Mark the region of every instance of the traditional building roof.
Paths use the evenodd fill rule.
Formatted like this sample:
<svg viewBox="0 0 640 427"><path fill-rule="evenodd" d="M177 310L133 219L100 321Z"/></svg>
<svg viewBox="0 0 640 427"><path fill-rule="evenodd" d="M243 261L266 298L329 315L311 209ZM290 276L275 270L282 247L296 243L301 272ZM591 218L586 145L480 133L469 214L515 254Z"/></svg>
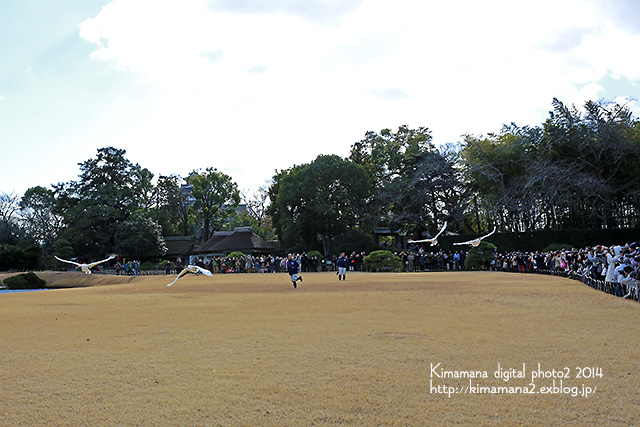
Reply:
<svg viewBox="0 0 640 427"><path fill-rule="evenodd" d="M267 253L274 252L277 248L273 245L251 231L251 227L238 227L232 232L219 231L214 233L213 237L201 245L192 252L195 254L228 254L235 251L239 251L246 254Z"/></svg>
<svg viewBox="0 0 640 427"><path fill-rule="evenodd" d="M230 231L216 231L211 238L202 244L196 249L195 253L205 253L216 252L215 247L220 243L234 233Z"/></svg>
<svg viewBox="0 0 640 427"><path fill-rule="evenodd" d="M164 238L167 248L166 258L185 257L192 253L192 252L197 245L197 240L192 236L169 236Z"/></svg>

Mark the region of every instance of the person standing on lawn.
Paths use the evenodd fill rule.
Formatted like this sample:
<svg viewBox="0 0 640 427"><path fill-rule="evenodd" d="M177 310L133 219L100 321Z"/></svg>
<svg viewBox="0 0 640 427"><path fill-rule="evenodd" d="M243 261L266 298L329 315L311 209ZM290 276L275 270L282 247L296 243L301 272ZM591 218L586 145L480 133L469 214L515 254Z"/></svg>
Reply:
<svg viewBox="0 0 640 427"><path fill-rule="evenodd" d="M300 266L297 260L293 256L292 254L288 254L288 256L286 264L286 268L289 275L294 288L297 288L297 281L303 281L302 275L298 275Z"/></svg>

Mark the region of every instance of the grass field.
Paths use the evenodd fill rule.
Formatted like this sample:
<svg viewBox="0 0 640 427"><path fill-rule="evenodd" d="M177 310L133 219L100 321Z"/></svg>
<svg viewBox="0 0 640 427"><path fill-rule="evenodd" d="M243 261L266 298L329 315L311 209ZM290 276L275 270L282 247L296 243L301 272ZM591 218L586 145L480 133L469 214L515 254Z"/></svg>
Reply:
<svg viewBox="0 0 640 427"><path fill-rule="evenodd" d="M640 304L606 295L573 280L546 276L480 272L441 273L351 273L343 283L332 273L306 274L295 291L285 274L244 274L201 277L190 275L168 288L173 276L122 278L66 273L41 274L56 285L85 283L92 287L0 295L0 394L2 426L66 425L285 426L337 425L392 426L467 425L638 425L640 414ZM487 371L488 378L442 378L442 369L457 377ZM524 378L494 378L498 366L516 376L524 369ZM540 365L540 373L557 378L531 378Z"/></svg>

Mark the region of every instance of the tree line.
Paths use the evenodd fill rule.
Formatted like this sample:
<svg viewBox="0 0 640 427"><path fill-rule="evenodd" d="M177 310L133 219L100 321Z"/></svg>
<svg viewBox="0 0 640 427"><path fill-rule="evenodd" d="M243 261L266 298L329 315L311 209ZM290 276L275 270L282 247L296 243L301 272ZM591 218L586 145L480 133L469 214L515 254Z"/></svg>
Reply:
<svg viewBox="0 0 640 427"><path fill-rule="evenodd" d="M241 197L237 186L229 176L213 168L192 171L185 179L177 175L159 176L155 182L153 172L127 160L125 150L112 147L97 149L97 156L79 164L80 172L78 180L55 184L48 188L39 186L28 189L22 197L12 194L0 193L0 269L20 269L52 266L51 254L68 259L75 256L96 257L109 253L116 253L128 258L143 259L162 257L166 252L165 236L196 235L203 240L207 240L213 230L240 225L251 225L259 229L264 226L258 220L236 210Z"/></svg>
<svg viewBox="0 0 640 427"><path fill-rule="evenodd" d="M142 259L164 256L166 249L164 236L192 235L205 242L214 231L249 225L262 237L280 240L284 250L304 251L319 250L327 256L343 250L372 250L372 231L380 226L413 236L434 235L446 220L450 231L461 233L479 233L496 226L503 232L529 232L538 230L597 229L637 227L640 198L640 123L624 104L588 101L581 111L554 98L549 116L541 125L533 127L504 126L499 132L481 136L465 135L460 143L435 147L429 128L401 126L397 130L367 131L363 139L352 145L348 158L323 154L311 162L275 172L270 184L249 196L241 194L232 178L214 168L192 171L186 178L176 175L155 177L151 171L129 161L123 149L108 147L97 150L96 156L79 164L79 180L28 189L23 196L0 192L0 270L45 267L51 253L60 256L96 256L111 253Z"/></svg>
<svg viewBox="0 0 640 427"><path fill-rule="evenodd" d="M269 211L277 234L287 248L304 249L317 248L331 254L341 249L360 250L371 242L372 231L377 227L386 227L401 234L434 236L446 220L448 230L461 234L482 233L495 227L502 232L525 233L542 230L605 229L637 227L640 209L640 122L634 118L626 105L610 102L586 102L583 112L554 98L549 116L540 126L520 127L514 124L506 125L499 132L483 136L465 135L461 143L435 147L428 128L411 129L403 125L396 131L367 132L362 140L353 144L348 160L333 156L320 156L308 165L294 166L275 175L269 193L271 203Z"/></svg>

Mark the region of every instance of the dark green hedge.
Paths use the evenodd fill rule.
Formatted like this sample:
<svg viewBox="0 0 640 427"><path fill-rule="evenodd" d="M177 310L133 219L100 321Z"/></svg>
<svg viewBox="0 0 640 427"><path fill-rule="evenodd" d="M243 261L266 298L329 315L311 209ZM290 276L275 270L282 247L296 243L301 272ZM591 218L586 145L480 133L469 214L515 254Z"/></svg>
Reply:
<svg viewBox="0 0 640 427"><path fill-rule="evenodd" d="M4 283L8 289L18 290L16 289L41 289L46 288L46 281L40 278L32 272L29 272L9 277L4 279Z"/></svg>

